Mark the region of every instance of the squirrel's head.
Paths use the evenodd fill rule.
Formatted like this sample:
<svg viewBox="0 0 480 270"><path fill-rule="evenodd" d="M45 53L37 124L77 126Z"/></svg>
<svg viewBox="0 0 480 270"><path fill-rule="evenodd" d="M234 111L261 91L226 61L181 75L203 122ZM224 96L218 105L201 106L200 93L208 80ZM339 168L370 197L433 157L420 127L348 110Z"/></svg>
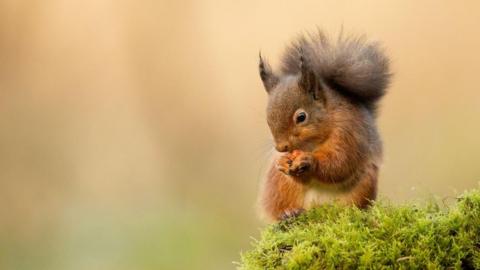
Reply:
<svg viewBox="0 0 480 270"><path fill-rule="evenodd" d="M309 69L308 65L300 57L300 72L295 75L290 74L281 76L275 75L268 64L260 57L260 62L259 66L261 79L269 96L267 111L267 121L275 141L276 149L280 152L289 152L297 149L306 151L312 149L317 145L319 140L324 140L328 129L328 125L327 92L328 88L313 71Z"/></svg>
<svg viewBox="0 0 480 270"><path fill-rule="evenodd" d="M260 76L269 95L267 111L267 120L275 141L277 150L281 152L297 150L310 151L321 143L335 130L347 128L355 121L365 121L364 117L371 118L375 116L378 101L383 97L390 80L389 61L378 43L369 41L363 36L345 36L341 35L333 42L322 32L306 35L301 35L287 48L281 60L282 66L278 76L260 56Z"/></svg>

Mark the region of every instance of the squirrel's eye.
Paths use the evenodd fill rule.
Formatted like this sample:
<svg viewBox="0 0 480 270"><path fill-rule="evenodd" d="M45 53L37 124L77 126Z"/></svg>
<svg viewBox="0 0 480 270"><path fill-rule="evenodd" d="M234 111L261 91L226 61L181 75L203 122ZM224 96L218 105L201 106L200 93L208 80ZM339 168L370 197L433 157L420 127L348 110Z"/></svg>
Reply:
<svg viewBox="0 0 480 270"><path fill-rule="evenodd" d="M307 116L306 112L302 111L300 111L295 114L295 120L296 124L299 124L305 122L307 118Z"/></svg>

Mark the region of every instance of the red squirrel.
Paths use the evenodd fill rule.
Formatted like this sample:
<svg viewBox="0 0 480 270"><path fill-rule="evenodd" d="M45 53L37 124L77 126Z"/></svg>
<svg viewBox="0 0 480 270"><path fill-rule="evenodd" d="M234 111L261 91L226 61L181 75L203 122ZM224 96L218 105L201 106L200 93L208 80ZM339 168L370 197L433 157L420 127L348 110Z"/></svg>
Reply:
<svg viewBox="0 0 480 270"><path fill-rule="evenodd" d="M260 76L268 96L267 115L267 122L273 137L278 155L271 165L260 193L260 204L265 215L272 220L281 220L299 214L304 210L326 202L336 201L343 204L366 208L376 197L378 172L382 157L382 143L376 128L376 111L378 102L384 95L390 80L389 61L378 43L368 41L365 37L347 37L342 35L333 43L324 33L320 32L301 36L288 46L282 57L280 73L274 72L260 54L259 66Z"/></svg>

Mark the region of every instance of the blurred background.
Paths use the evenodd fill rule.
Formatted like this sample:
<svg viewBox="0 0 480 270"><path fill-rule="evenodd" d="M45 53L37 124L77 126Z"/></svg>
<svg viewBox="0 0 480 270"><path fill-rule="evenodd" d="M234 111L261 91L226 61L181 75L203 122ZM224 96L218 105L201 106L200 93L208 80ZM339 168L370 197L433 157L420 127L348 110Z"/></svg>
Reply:
<svg viewBox="0 0 480 270"><path fill-rule="evenodd" d="M0 269L233 269L241 251L246 250L264 225L256 216L255 205L258 184L266 167L272 144L264 113L267 98L257 72L258 50L262 50L275 67L284 46L300 32L315 30L316 25L334 35L343 27L347 33L366 33L371 39L381 41L391 57L395 78L380 110L379 128L384 140L385 160L380 179L380 196L396 202L421 199L430 194L447 197L478 186L480 179L480 91L478 82L480 69L480 4L476 1L339 1L126 1L96 0L76 1L34 0L28 1L0 0Z"/></svg>

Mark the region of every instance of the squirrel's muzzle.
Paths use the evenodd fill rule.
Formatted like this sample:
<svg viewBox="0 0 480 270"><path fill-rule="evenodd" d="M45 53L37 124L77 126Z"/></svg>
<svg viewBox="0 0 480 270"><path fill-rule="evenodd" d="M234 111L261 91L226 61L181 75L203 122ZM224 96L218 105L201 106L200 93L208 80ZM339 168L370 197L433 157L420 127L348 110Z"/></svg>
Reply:
<svg viewBox="0 0 480 270"><path fill-rule="evenodd" d="M277 143L275 147L278 152L288 152L290 150L290 146L288 142L284 142L280 143Z"/></svg>

